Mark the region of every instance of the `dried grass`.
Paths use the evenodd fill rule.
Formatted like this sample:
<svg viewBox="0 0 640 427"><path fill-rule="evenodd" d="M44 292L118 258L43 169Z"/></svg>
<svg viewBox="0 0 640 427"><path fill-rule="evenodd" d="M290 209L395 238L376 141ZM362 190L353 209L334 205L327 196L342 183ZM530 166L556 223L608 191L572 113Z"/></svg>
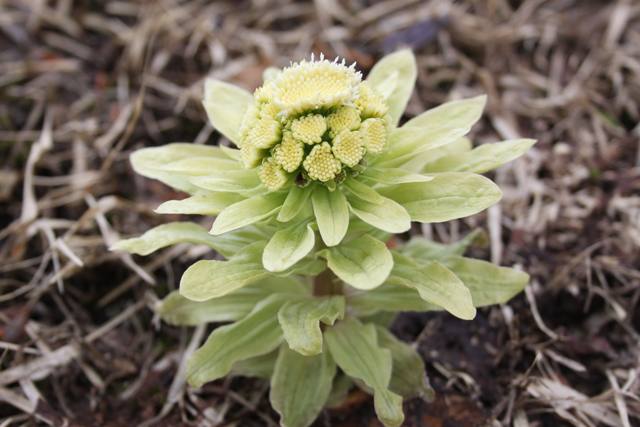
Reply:
<svg viewBox="0 0 640 427"><path fill-rule="evenodd" d="M489 424L524 426L566 422L579 426L639 426L640 236L640 5L633 1L523 0L364 1L172 1L79 3L68 0L0 0L0 403L0 425L137 425L275 425L262 382L239 380L218 382L199 390L186 389L181 373L187 356L203 338L204 328L178 329L159 324L151 303L174 287L183 269L203 252L183 244L142 260L106 251L121 236L135 235L167 219L151 212L163 200L178 196L165 187L133 175L126 158L136 148L181 140L225 144L212 130L200 105L204 77L211 75L253 90L260 82L263 69L307 57L311 51L344 56L366 71L379 57L401 45L411 45L417 54L420 72L417 92L409 103L408 117L445 101L489 93L486 117L472 132L477 143L522 137L538 138L539 142L525 157L499 169L493 176L506 193L502 202L487 212L463 221L422 227L424 233L446 242L479 225L488 229L492 252L477 254L506 265L520 265L534 277L525 294L507 305L482 310L478 322L485 318L491 329L471 337L493 358L494 398L484 398L490 385L473 373L474 353L466 366L431 355L439 329L453 320L441 314L413 326L423 330L412 337L425 356L441 393L461 393L486 410ZM337 426L344 415L332 413L330 420Z"/></svg>

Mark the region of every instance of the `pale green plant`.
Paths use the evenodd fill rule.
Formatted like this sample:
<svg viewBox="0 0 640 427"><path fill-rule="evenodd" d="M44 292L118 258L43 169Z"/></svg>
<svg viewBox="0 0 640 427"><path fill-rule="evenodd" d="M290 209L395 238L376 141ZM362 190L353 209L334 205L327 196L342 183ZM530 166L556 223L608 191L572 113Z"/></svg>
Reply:
<svg viewBox="0 0 640 427"><path fill-rule="evenodd" d="M282 70L266 70L266 83L252 95L226 82L206 80L204 106L214 127L240 148L178 144L139 150L130 157L134 170L192 195L186 199L162 203L158 213L217 215L211 232L192 222L175 222L156 227L137 238L121 241L112 248L145 255L174 243L189 242L208 246L223 255L227 261L202 260L189 267L180 280L180 292L173 292L157 305L157 311L168 324L193 325L205 322L232 322L213 331L204 345L190 357L186 379L193 388L227 375L250 375L271 379L271 404L280 414L283 427L304 427L312 423L324 406L337 406L354 384L373 394L376 413L385 426L398 426L403 422L402 399L420 396L428 400L432 395L420 355L385 329L393 312L445 310L462 319L474 319L476 307L506 302L528 284L528 274L462 256L468 246L484 235L475 231L457 243L446 245L415 236L399 248L389 249L385 243L393 234L409 231L412 222L435 223L473 215L500 201L501 191L492 181L480 175L521 155L535 142L527 138L475 147L464 136L481 116L486 97L450 102L422 114L396 128L416 82L417 69L413 54L407 49L383 58L371 71L365 82L354 67L322 59L300 62Z"/></svg>

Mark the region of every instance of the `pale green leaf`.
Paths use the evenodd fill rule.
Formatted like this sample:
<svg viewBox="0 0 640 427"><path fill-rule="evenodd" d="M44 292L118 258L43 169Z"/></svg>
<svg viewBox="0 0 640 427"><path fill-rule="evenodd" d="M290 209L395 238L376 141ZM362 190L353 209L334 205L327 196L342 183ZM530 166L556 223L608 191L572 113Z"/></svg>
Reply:
<svg viewBox="0 0 640 427"><path fill-rule="evenodd" d="M283 278L273 277L268 277L224 296L206 301L193 301L186 298L177 291L172 292L156 305L155 309L164 321L170 324L194 326L203 323L236 321L241 319L253 309L257 303L274 293L286 293L302 295L308 294L308 289L297 280L292 277Z"/></svg>
<svg viewBox="0 0 640 427"><path fill-rule="evenodd" d="M261 378L267 380L271 379L273 375L275 365L279 352L279 348L266 354L236 361L232 366L229 375L235 376L254 377Z"/></svg>
<svg viewBox="0 0 640 427"><path fill-rule="evenodd" d="M183 296L195 301L204 301L226 295L251 283L271 275L285 277L291 274L299 274L316 275L323 271L325 267L323 262L312 260L303 260L283 272L273 273L265 270L262 264L262 254L266 245L266 241L259 241L244 248L227 261L201 260L190 266L182 276L180 284L180 291Z"/></svg>
<svg viewBox="0 0 640 427"><path fill-rule="evenodd" d="M392 372L389 384L389 389L393 392L400 395L407 400L416 397L420 397L425 400L431 401L435 398L435 394L429 383L428 379L426 375L424 363L420 355L407 344L397 338L389 331L385 327L376 326L378 345L391 351L392 359Z"/></svg>
<svg viewBox="0 0 640 427"><path fill-rule="evenodd" d="M214 236L216 244L215 249L226 258L229 258L245 247L258 241L268 241L272 236L275 231L275 228L265 227L258 227L251 225L235 231L223 234L224 235Z"/></svg>
<svg viewBox="0 0 640 427"><path fill-rule="evenodd" d="M388 198L381 196L383 203L379 204L370 203L361 199L348 196L349 207L354 214L363 221L381 230L391 233L402 233L408 231L411 226L411 218L406 209L396 202Z"/></svg>
<svg viewBox="0 0 640 427"><path fill-rule="evenodd" d="M356 317L363 323L372 323L378 326L381 326L385 328L389 328L397 318L398 314L397 312L389 311L379 311L369 315L362 315L361 313L357 313Z"/></svg>
<svg viewBox="0 0 640 427"><path fill-rule="evenodd" d="M241 167L238 161L231 159L224 159L212 157L192 157L194 158L182 159L169 163L158 168L163 171L181 174L188 176L202 176L209 175L221 172L236 170L240 170Z"/></svg>
<svg viewBox="0 0 640 427"><path fill-rule="evenodd" d="M385 202L384 198L368 185L354 178L347 178L342 185L349 190L350 194L362 200L374 204L381 205Z"/></svg>
<svg viewBox="0 0 640 427"><path fill-rule="evenodd" d="M413 236L399 252L404 255L420 262L430 262L435 260L440 261L451 256L462 256L466 250L470 245L479 246L486 244L486 236L480 229L476 229L459 241L449 244L444 244L432 241L421 236Z"/></svg>
<svg viewBox="0 0 640 427"><path fill-rule="evenodd" d="M326 329L324 335L327 346L335 362L347 375L364 381L367 385L375 390L374 399L374 404L377 415L384 425L393 427L401 425L404 419L404 415L402 411L402 397L388 390L392 367L392 357L389 350L381 348L377 345L377 336L374 324L363 325L355 318L348 317L332 327Z"/></svg>
<svg viewBox="0 0 640 427"><path fill-rule="evenodd" d="M239 142L238 135L242 120L246 109L249 104L255 104L255 99L252 94L234 85L208 77L205 81L204 90L205 91L203 105L208 116L214 128L230 140L236 144Z"/></svg>
<svg viewBox="0 0 640 427"><path fill-rule="evenodd" d="M394 253L394 267L389 276L388 283L417 290L421 298L430 303L440 306L455 316L467 320L473 319L476 313L470 291L456 275L438 262L412 267L402 255Z"/></svg>
<svg viewBox="0 0 640 427"><path fill-rule="evenodd" d="M362 221L359 217L355 216L356 217L351 217L347 234L348 238L347 240L352 240L361 236L365 234L368 234L380 241L387 242L394 234L379 229L366 222Z"/></svg>
<svg viewBox="0 0 640 427"><path fill-rule="evenodd" d="M403 125L403 127L416 127L427 130L439 128L444 126L465 127L470 127L480 119L487 99L487 95L481 95L473 98L451 101L429 110L413 118Z"/></svg>
<svg viewBox="0 0 640 427"><path fill-rule="evenodd" d="M306 204L308 199L315 187L315 183L311 183L303 188L296 185L291 187L280 212L277 218L278 221L283 222L287 222L293 219L303 208Z"/></svg>
<svg viewBox="0 0 640 427"><path fill-rule="evenodd" d="M398 184L416 182L425 182L433 180L434 176L427 176L414 173L402 169L392 168L378 168L368 167L360 176L380 183L387 184Z"/></svg>
<svg viewBox="0 0 640 427"><path fill-rule="evenodd" d="M255 196L234 204L224 209L217 217L210 232L211 234L218 235L250 225L267 218L278 212L287 194L279 193L268 193L270 194Z"/></svg>
<svg viewBox="0 0 640 427"><path fill-rule="evenodd" d="M189 385L197 389L205 383L223 377L229 373L234 362L269 353L283 342L282 330L278 327L277 313L280 308L291 296L287 294L275 294L262 301L245 317L240 321L215 329L201 348L194 352L188 361L186 374Z"/></svg>
<svg viewBox="0 0 640 427"><path fill-rule="evenodd" d="M232 170L205 176L194 176L188 178L189 182L199 187L218 192L236 192L241 194L262 185L256 169L247 170L241 169L239 170Z"/></svg>
<svg viewBox="0 0 640 427"><path fill-rule="evenodd" d="M182 200L170 200L160 205L155 211L156 213L173 214L188 214L211 215L219 215L225 208L246 199L237 193L224 192L190 197Z"/></svg>
<svg viewBox="0 0 640 427"><path fill-rule="evenodd" d="M315 234L308 220L298 224L294 224L286 229L278 231L272 238L265 248L262 260L265 268L270 271L276 272L283 271L290 267L303 258L313 249L315 242Z"/></svg>
<svg viewBox="0 0 640 427"><path fill-rule="evenodd" d="M237 161L240 162L241 160L241 154L239 149L235 149L224 145L220 145L219 147L223 153L232 159Z"/></svg>
<svg viewBox="0 0 640 427"><path fill-rule="evenodd" d="M509 162L519 157L527 151L537 141L532 139L520 139L516 140L510 140L492 144L484 144L470 151L454 154L447 155L425 165L422 170L423 173L452 172L462 172L483 173Z"/></svg>
<svg viewBox="0 0 640 427"><path fill-rule="evenodd" d="M131 154L130 159L132 166L137 173L148 178L156 179L176 189L195 195L209 194L210 191L197 187L189 182L185 176L181 174L162 170L165 165L181 160L197 157L207 157L225 160L229 160L229 157L222 152L219 147L203 145L196 145L189 143L174 143L164 145L160 147L151 147L138 150Z"/></svg>
<svg viewBox="0 0 640 427"><path fill-rule="evenodd" d="M418 312L435 311L441 311L442 307L430 303L423 300L418 292L414 289L385 284L373 290L354 293L346 296L349 308L356 308L358 317L365 316L369 316L380 311L414 311Z"/></svg>
<svg viewBox="0 0 640 427"><path fill-rule="evenodd" d="M415 173L420 173L423 169L423 168L427 163L434 162L438 159L450 154L457 154L469 151L473 148L473 144L470 139L466 137L463 137L447 144L431 149L425 151L405 163L400 167L404 170Z"/></svg>
<svg viewBox="0 0 640 427"><path fill-rule="evenodd" d="M337 370L336 366L328 352L324 352L313 356L303 356L283 345L280 350L271 382L270 400L273 407L281 416L280 425L284 427L307 427L313 423L324 406L332 387L332 382Z"/></svg>
<svg viewBox="0 0 640 427"><path fill-rule="evenodd" d="M502 195L500 189L490 180L480 175L468 173L443 173L434 175L434 179L430 182L401 184L382 188L378 190L381 195L391 198L403 206L411 216L412 221L427 223L442 222L475 214L498 202Z"/></svg>
<svg viewBox="0 0 640 427"><path fill-rule="evenodd" d="M349 207L344 194L340 191L335 191L331 192L324 186L318 184L312 194L312 202L314 212L322 239L327 246L334 246L339 244L344 237L348 228L349 220Z"/></svg>
<svg viewBox="0 0 640 427"><path fill-rule="evenodd" d="M529 275L525 273L511 268L499 267L485 261L454 256L443 260L443 264L449 269L470 289L474 305L477 307L494 304L505 303L524 289L529 281Z"/></svg>
<svg viewBox="0 0 640 427"><path fill-rule="evenodd" d="M267 229L260 229L256 227L252 227L219 236L212 236L201 226L192 222L175 222L156 227L148 231L139 237L121 241L115 244L111 249L121 249L140 255L147 255L163 247L182 242L201 244L211 247L227 258L233 255L243 248L259 240L269 240L272 236Z"/></svg>
<svg viewBox="0 0 640 427"><path fill-rule="evenodd" d="M414 54L411 50L405 49L384 57L374 65L366 80L371 84L373 88L380 91L380 93L385 95L389 108L389 113L392 119L393 124L397 125L404 111L408 101L414 89L415 83L417 76L417 67Z"/></svg>
<svg viewBox="0 0 640 427"><path fill-rule="evenodd" d="M285 339L291 349L305 356L315 355L322 351L322 334L319 322L329 325L333 325L336 319L343 319L345 307L345 298L341 295L327 295L293 299L287 302L279 311L278 318L284 334Z"/></svg>
<svg viewBox="0 0 640 427"><path fill-rule="evenodd" d="M432 149L452 142L466 135L472 127L480 118L486 101L486 96L480 96L471 99L459 101L453 101L427 111L411 120L403 126L392 131L388 139L390 148L385 154L374 160L379 166L390 167L398 167L409 161L428 149Z"/></svg>
<svg viewBox="0 0 640 427"><path fill-rule="evenodd" d="M316 255L327 259L329 268L342 280L353 287L360 289L373 289L381 285L388 276L393 266L393 259L391 253L384 243L368 235L364 235L356 239L335 247L320 251Z"/></svg>
<svg viewBox="0 0 640 427"><path fill-rule="evenodd" d="M109 249L111 250L122 249L134 254L143 255L148 255L164 247L178 243L185 242L205 245L218 250L217 239L215 236L211 236L202 226L192 222L174 222L156 227L146 232L139 237L119 241Z"/></svg>

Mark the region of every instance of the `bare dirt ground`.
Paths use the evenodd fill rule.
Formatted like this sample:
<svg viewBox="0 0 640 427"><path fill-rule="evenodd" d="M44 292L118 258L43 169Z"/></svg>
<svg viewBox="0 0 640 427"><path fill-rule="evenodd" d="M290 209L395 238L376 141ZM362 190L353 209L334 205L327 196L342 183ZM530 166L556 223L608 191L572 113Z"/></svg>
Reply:
<svg viewBox="0 0 640 427"><path fill-rule="evenodd" d="M506 194L500 205L469 219L412 229L446 243L479 226L487 231L491 249L473 249L471 254L507 266L519 265L533 276L527 291L506 305L481 309L475 321L463 322L447 314L403 314L392 327L401 338L414 344L424 357L438 397L432 404L416 400L406 402L407 426L639 426L640 418L640 270L640 5L637 1L561 0L386 0L247 1L161 0L147 1L0 0L0 426L115 426L276 426L278 418L267 403L268 385L263 381L239 378L211 383L199 390L186 389L183 377L185 354L206 336L207 328L175 328L160 323L152 303L175 288L184 269L205 252L183 244L142 259L106 251L112 243L178 217L154 215L153 209L166 199L182 197L161 184L135 176L127 160L132 150L171 142L226 143L211 129L201 105L203 81L208 74L252 90L260 84L263 69L310 57L311 51L356 62L365 75L378 58L402 45L414 48L419 64L418 86L407 111L408 118L442 102L487 93L489 100L485 116L471 133L476 144L528 136L540 141L525 157L491 174ZM370 396L354 390L343 407L324 412L314 426L377 426Z"/></svg>

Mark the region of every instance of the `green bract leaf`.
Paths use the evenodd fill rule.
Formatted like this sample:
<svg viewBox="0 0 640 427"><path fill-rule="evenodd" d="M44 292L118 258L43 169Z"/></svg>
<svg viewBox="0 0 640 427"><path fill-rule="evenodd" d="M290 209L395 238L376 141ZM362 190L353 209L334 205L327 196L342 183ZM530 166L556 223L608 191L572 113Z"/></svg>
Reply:
<svg viewBox="0 0 640 427"><path fill-rule="evenodd" d="M467 134L471 128L480 118L486 101L486 96L480 96L467 100L453 101L427 111L411 120L403 126L392 131L388 138L390 147L389 151L373 162L382 167L399 167L426 150L438 147L452 142Z"/></svg>
<svg viewBox="0 0 640 427"><path fill-rule="evenodd" d="M384 243L368 235L364 235L356 239L336 247L320 251L316 255L327 259L329 268L342 280L353 287L360 289L372 289L381 285L388 276L393 266L393 259L391 254Z"/></svg>
<svg viewBox="0 0 640 427"><path fill-rule="evenodd" d="M392 359L392 372L389 387L390 390L406 399L410 399L418 396L428 401L433 401L435 394L426 376L424 363L420 355L407 344L399 340L389 331L385 327L376 326L378 345L391 351Z"/></svg>
<svg viewBox="0 0 640 427"><path fill-rule="evenodd" d="M204 88L205 92L203 105L212 124L216 129L230 140L236 144L239 142L238 135L244 113L248 105L255 103L255 99L252 94L234 85L214 79L206 78Z"/></svg>
<svg viewBox="0 0 640 427"><path fill-rule="evenodd" d="M357 319L348 317L332 327L325 330L325 339L329 350L336 363L347 375L363 380L367 385L375 390L374 401L375 409L379 419L387 426L399 426L404 421L404 415L402 411L402 398L388 389L392 366L392 358L389 350L381 348L377 345L377 337L375 328L373 324L362 325Z"/></svg>
<svg viewBox="0 0 640 427"><path fill-rule="evenodd" d="M435 175L431 182L402 184L379 189L379 193L394 200L402 205L411 216L412 221L427 223L442 222L475 214L498 202L502 195L501 191L491 180L479 175L467 173L444 173Z"/></svg>
<svg viewBox="0 0 640 427"><path fill-rule="evenodd" d="M194 352L188 361L186 374L188 383L193 387L197 388L206 382L220 378L228 374L234 362L269 353L279 345L283 339L281 330L278 326L276 314L285 301L291 297L287 294L275 294L262 301L244 318L238 322L215 329L201 348Z"/></svg>
<svg viewBox="0 0 640 427"><path fill-rule="evenodd" d="M307 427L313 423L324 406L332 387L332 382L337 370L336 366L328 352L321 353L314 356L303 356L282 345L276 364L274 374L271 381L270 401L273 407L281 416L280 425L284 427Z"/></svg>
<svg viewBox="0 0 640 427"><path fill-rule="evenodd" d="M349 206L344 195L341 191L335 191L331 192L324 186L318 184L312 194L312 203L319 230L323 240L327 246L334 246L339 244L345 235L348 228L349 220Z"/></svg>
<svg viewBox="0 0 640 427"><path fill-rule="evenodd" d="M316 275L325 269L324 263L311 260L303 260L285 271L279 273L275 273L265 270L262 264L262 254L266 245L266 241L259 241L244 248L227 261L211 261L205 260L199 261L189 267L182 277L180 284L180 291L183 296L195 301L204 301L214 298L220 297L270 275L285 277L291 274L299 274Z"/></svg>
<svg viewBox="0 0 640 427"><path fill-rule="evenodd" d="M410 239L404 247L400 251L400 253L415 260L422 262L430 262L436 260L440 261L451 256L462 256L470 244L481 245L486 243L486 235L479 229L473 231L459 241L449 244L444 244L432 241L420 236L416 236Z"/></svg>
<svg viewBox="0 0 640 427"><path fill-rule="evenodd" d="M309 220L293 225L284 230L278 231L269 242L265 248L262 260L265 268L270 271L276 272L283 271L290 267L303 258L313 249L315 241L315 235Z"/></svg>
<svg viewBox="0 0 640 427"><path fill-rule="evenodd" d="M229 375L235 376L256 377L269 380L273 375L275 365L279 352L279 348L266 354L237 361L232 365Z"/></svg>
<svg viewBox="0 0 640 427"><path fill-rule="evenodd" d="M404 170L395 168L389 169L384 168L380 169L374 168L367 168L360 176L385 184L398 184L416 182L425 182L433 180L434 176L427 176L409 172Z"/></svg>
<svg viewBox="0 0 640 427"><path fill-rule="evenodd" d="M303 355L309 356L322 352L322 336L319 321L332 326L336 319L343 319L345 307L345 297L340 295L300 298L293 299L284 304L277 315L283 331L285 339L288 343L290 348Z"/></svg>
<svg viewBox="0 0 640 427"><path fill-rule="evenodd" d="M401 205L390 199L382 196L383 204L376 204L365 201L355 197L349 196L348 199L350 209L355 215L363 221L381 230L391 233L402 233L409 230L411 226L411 218L407 211Z"/></svg>
<svg viewBox="0 0 640 427"><path fill-rule="evenodd" d="M305 205L310 195L315 187L315 183L311 183L303 188L295 185L291 187L280 212L277 218L278 221L283 222L287 222L293 219L302 209Z"/></svg>
<svg viewBox="0 0 640 427"><path fill-rule="evenodd" d="M470 139L466 137L461 138L441 146L427 150L400 166L404 170L416 173L420 173L425 165L438 159L450 154L457 154L472 150L473 145Z"/></svg>
<svg viewBox="0 0 640 427"><path fill-rule="evenodd" d="M426 164L421 171L424 173L451 172L463 172L482 173L498 167L519 157L527 151L537 141L532 139L519 139L517 140L511 140L493 144L484 144L470 151L445 156Z"/></svg>
<svg viewBox="0 0 640 427"><path fill-rule="evenodd" d="M505 303L518 293L523 290L529 281L529 275L523 272L514 269L503 267L499 267L485 261L454 256L443 261L443 264L453 272L470 289L474 305L478 307L492 304Z"/></svg>
<svg viewBox="0 0 640 427"><path fill-rule="evenodd" d="M189 214L212 215L217 215L230 205L237 203L246 199L242 196L234 193L224 192L210 194L190 197L182 200L174 200L168 201L160 205L155 211L156 213L173 214Z"/></svg>
<svg viewBox="0 0 640 427"><path fill-rule="evenodd" d="M200 176L209 175L220 172L236 170L240 170L241 167L238 161L231 159L225 159L210 157L192 157L194 158L183 159L169 163L158 168L159 169L168 172L176 173L189 176Z"/></svg>
<svg viewBox="0 0 640 427"><path fill-rule="evenodd" d="M139 255L148 255L160 249L173 244L185 242L205 245L216 249L216 238L208 233L204 228L197 224L192 222L175 222L156 227L146 232L141 237L122 240L113 245L110 250L121 249Z"/></svg>
<svg viewBox="0 0 640 427"><path fill-rule="evenodd" d="M440 263L435 262L425 265L410 265L411 261L394 252L394 267L388 279L388 283L415 289L425 301L442 307L457 317L467 320L474 319L476 312L469 290L458 277Z"/></svg>
<svg viewBox="0 0 640 427"><path fill-rule="evenodd" d="M384 203L384 198L381 196L373 189L369 186L354 178L349 178L344 181L344 187L349 190L352 195L364 201L374 204L380 205Z"/></svg>
<svg viewBox="0 0 640 427"><path fill-rule="evenodd" d="M194 326L201 323L237 321L247 315L255 306L259 302L274 293L308 294L308 290L297 280L290 277L284 278L268 277L222 297L200 302L190 300L181 295L178 291L173 291L154 307L165 322L175 325L183 325Z"/></svg>
<svg viewBox="0 0 640 427"><path fill-rule="evenodd" d="M254 189L262 185L256 169L246 170L242 169L240 170L232 170L205 176L194 176L188 178L189 182L200 187L213 191L226 192L236 192L241 194Z"/></svg>
<svg viewBox="0 0 640 427"><path fill-rule="evenodd" d="M389 113L392 119L394 125L397 125L405 109L407 103L414 89L415 83L417 76L417 67L414 55L411 50L405 49L385 57L375 64L367 77L367 81L386 98L389 108Z"/></svg>
<svg viewBox="0 0 640 427"><path fill-rule="evenodd" d="M422 299L417 291L413 289L390 285L385 284L373 290L355 293L347 296L348 307L357 309L357 317L368 316L381 311L416 311L420 312L431 311L441 311L442 307L427 302Z"/></svg>
<svg viewBox="0 0 640 427"><path fill-rule="evenodd" d="M481 115L487 100L487 95L481 95L468 99L451 101L431 109L413 118L403 125L403 127L417 127L427 130L439 128L445 126L466 127L470 127L478 121Z"/></svg>
<svg viewBox="0 0 640 427"><path fill-rule="evenodd" d="M210 232L211 234L218 235L247 226L274 215L281 207L286 195L281 193L268 193L270 194L255 196L234 204L224 209L216 219Z"/></svg>
<svg viewBox="0 0 640 427"><path fill-rule="evenodd" d="M209 194L210 191L199 188L189 182L185 176L178 173L162 170L162 167L170 163L185 159L197 157L210 157L225 160L230 159L218 147L201 145L196 145L188 143L174 143L158 147L151 147L138 150L131 154L130 159L132 166L137 173L148 178L156 179L176 189L195 195Z"/></svg>
<svg viewBox="0 0 640 427"><path fill-rule="evenodd" d="M239 149L230 148L230 147L222 145L219 146L222 152L232 159L237 161L240 162L241 158L241 154Z"/></svg>

